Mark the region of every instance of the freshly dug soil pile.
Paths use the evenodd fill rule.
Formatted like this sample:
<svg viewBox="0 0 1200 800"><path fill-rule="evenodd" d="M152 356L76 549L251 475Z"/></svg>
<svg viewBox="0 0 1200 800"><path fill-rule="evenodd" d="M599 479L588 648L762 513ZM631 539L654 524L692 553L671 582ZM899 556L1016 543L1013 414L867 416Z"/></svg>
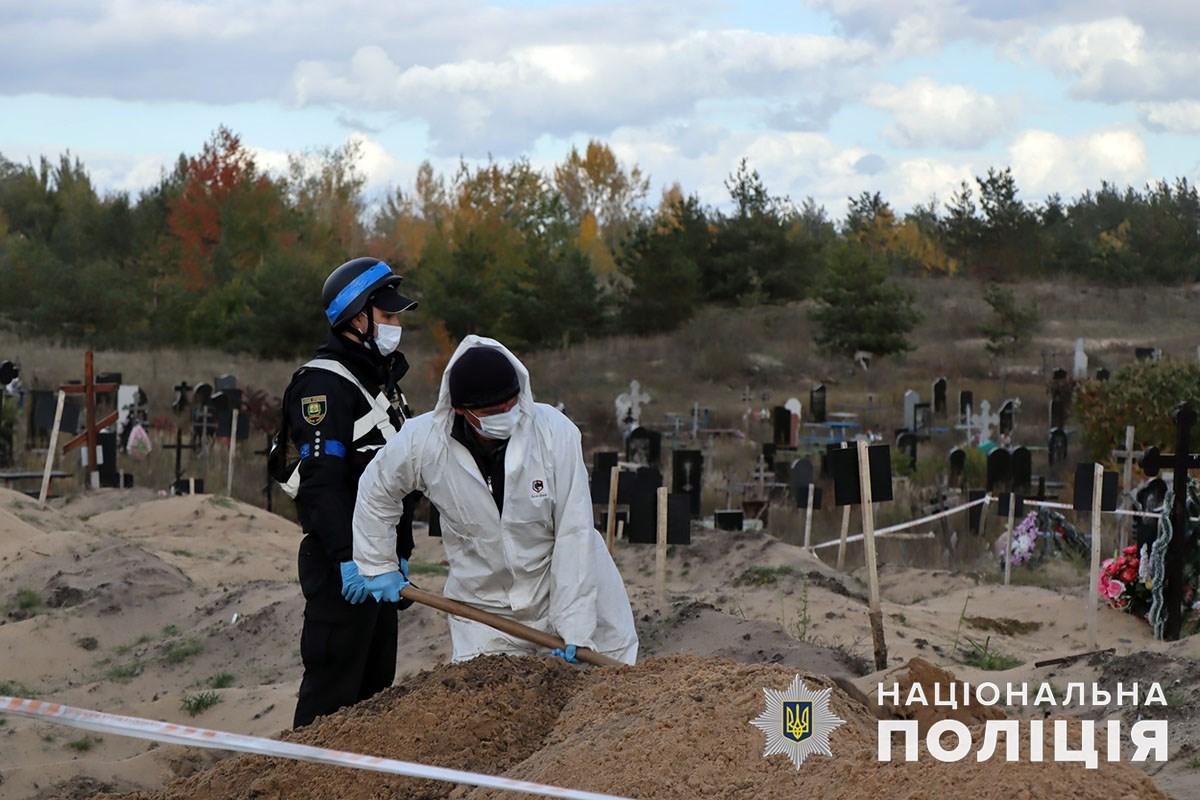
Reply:
<svg viewBox="0 0 1200 800"><path fill-rule="evenodd" d="M488 657L423 673L368 702L285 737L294 741L639 798L744 798L748 800L789 800L815 792L826 800L857 800L864 797L923 798L972 796L973 800L1056 797L1163 798L1150 779L1129 765L1104 763L1092 772L1077 764L974 762L974 751L962 762L942 765L926 755L917 763L876 762L876 718L836 686L830 707L847 722L832 735L833 758L811 756L798 771L783 755L763 759L764 736L748 723L764 709L763 688L786 689L796 672L791 668L686 656L650 659L634 668L583 671L549 659ZM125 800L199 800L367 798L508 798L508 794L260 757L237 756L157 792L125 796ZM804 675L810 689L835 685L827 677ZM980 742L982 727L972 729Z"/></svg>

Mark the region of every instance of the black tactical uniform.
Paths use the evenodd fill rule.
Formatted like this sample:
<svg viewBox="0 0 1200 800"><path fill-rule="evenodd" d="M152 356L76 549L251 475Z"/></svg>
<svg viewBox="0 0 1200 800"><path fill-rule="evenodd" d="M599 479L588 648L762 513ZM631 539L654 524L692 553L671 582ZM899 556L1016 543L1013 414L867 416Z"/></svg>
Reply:
<svg viewBox="0 0 1200 800"><path fill-rule="evenodd" d="M300 460L283 469L284 490L294 494L304 535L299 548L299 579L306 602L300 648L304 669L294 721L296 728L390 687L394 678L397 648L397 611L412 604L379 602L372 597L354 605L343 598L340 564L352 561L352 520L359 478L377 450L401 427L404 417L396 384L407 369L407 362L399 352L387 357L332 330L313 358L296 372L283 396L284 429ZM412 512L419 494L405 500L405 512L397 529L397 557L408 560L413 548Z"/></svg>

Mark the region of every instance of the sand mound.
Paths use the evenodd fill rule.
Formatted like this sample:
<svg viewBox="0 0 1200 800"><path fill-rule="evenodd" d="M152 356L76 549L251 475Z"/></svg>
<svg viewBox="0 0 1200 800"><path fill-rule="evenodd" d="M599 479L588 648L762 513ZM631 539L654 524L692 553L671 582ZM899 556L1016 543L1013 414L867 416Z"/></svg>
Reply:
<svg viewBox="0 0 1200 800"><path fill-rule="evenodd" d="M153 500L97 514L87 521L90 526L138 543L185 573L198 584L206 586L234 585L257 580L291 580L295 574L295 558L301 534L296 525L281 517L223 496L196 495Z"/></svg>
<svg viewBox="0 0 1200 800"><path fill-rule="evenodd" d="M1125 798L1161 798L1150 779L1128 765L1103 763L1095 772L1074 764L938 763L928 759L915 763L877 763L875 720L868 710L835 686L832 707L847 722L832 735L833 758L813 757L798 771L783 757L762 758L763 736L748 722L763 710L763 687L786 688L795 670L775 665L747 665L719 659L677 656L649 660L635 667L617 670L578 670L552 660L488 657L420 674L359 707L336 714L303 731L285 735L289 740L642 798L794 798L818 790L822 798L971 796L977 798L1119 796ZM124 800L239 800L243 798L475 798L508 796L486 791L251 756L237 756L157 792L128 795ZM806 675L810 687L834 686L826 677Z"/></svg>

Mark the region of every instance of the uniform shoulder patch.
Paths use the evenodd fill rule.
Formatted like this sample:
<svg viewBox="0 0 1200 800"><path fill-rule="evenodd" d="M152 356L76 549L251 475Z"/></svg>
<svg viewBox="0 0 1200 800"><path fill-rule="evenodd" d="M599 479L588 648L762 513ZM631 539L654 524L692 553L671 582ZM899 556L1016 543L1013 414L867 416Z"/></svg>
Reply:
<svg viewBox="0 0 1200 800"><path fill-rule="evenodd" d="M315 426L321 423L326 416L327 408L327 396L323 394L301 398L301 403L303 418L311 425Z"/></svg>

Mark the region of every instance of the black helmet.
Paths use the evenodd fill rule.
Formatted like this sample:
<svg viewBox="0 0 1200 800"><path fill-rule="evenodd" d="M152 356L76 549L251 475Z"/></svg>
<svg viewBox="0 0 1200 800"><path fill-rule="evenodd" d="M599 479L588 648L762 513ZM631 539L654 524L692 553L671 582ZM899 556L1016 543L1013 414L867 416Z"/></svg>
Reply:
<svg viewBox="0 0 1200 800"><path fill-rule="evenodd" d="M395 312L410 310L417 306L416 302L398 292L395 288L402 280L401 276L394 274L386 263L376 258L360 257L349 261L336 268L325 281L322 293L322 303L329 326L335 330L354 317L368 305L368 301L386 311Z"/></svg>

